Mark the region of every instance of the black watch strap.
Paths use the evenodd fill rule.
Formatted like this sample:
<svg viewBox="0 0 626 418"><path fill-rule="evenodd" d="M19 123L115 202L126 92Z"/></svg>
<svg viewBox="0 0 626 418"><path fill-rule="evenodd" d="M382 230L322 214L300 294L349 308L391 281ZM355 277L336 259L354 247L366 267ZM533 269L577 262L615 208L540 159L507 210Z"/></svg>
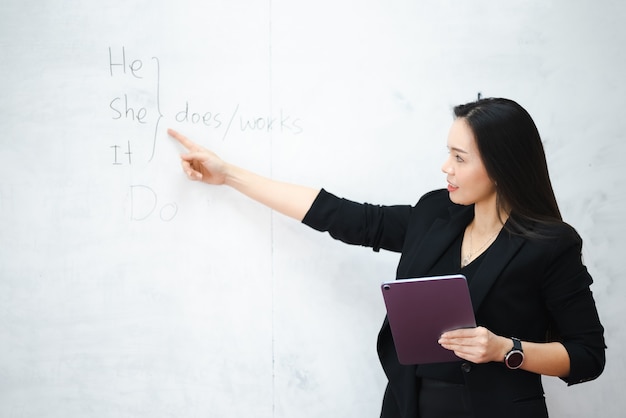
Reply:
<svg viewBox="0 0 626 418"><path fill-rule="evenodd" d="M521 342L518 338L512 337L511 338L512 342L513 340L513 350L523 351L522 347Z"/></svg>

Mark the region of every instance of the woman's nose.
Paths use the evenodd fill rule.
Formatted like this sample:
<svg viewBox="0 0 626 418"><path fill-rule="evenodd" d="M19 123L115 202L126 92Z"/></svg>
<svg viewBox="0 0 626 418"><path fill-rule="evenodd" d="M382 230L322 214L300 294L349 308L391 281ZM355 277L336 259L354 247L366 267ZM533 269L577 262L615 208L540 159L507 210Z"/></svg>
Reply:
<svg viewBox="0 0 626 418"><path fill-rule="evenodd" d="M443 164L441 168L442 172L446 173L447 174L451 174L451 167L447 159Z"/></svg>

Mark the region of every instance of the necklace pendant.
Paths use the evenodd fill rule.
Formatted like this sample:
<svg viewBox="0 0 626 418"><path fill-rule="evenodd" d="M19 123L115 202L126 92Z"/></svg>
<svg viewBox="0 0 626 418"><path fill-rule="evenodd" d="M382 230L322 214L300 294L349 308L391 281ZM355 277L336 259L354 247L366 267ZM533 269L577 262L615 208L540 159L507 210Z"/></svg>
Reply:
<svg viewBox="0 0 626 418"><path fill-rule="evenodd" d="M466 267L469 264L470 260L470 256L467 256L462 258L461 265L462 268Z"/></svg>

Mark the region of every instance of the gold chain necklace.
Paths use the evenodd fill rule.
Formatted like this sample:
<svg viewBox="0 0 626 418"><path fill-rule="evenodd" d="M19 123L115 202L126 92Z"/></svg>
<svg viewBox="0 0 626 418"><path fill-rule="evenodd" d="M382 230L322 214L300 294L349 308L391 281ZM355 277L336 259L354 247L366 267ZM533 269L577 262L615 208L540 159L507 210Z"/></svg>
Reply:
<svg viewBox="0 0 626 418"><path fill-rule="evenodd" d="M482 244L476 251L472 251L473 241L472 237L473 235L473 223L469 232L469 253L462 258L461 265L462 268L466 267L472 260L472 256L479 252L486 247L488 243L492 241L498 234L500 232L500 228Z"/></svg>

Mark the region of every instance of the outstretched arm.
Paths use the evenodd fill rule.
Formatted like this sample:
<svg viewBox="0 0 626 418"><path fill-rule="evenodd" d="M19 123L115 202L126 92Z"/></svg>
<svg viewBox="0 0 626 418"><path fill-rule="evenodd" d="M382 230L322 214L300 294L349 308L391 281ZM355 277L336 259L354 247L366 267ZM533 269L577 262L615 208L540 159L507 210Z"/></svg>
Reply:
<svg viewBox="0 0 626 418"><path fill-rule="evenodd" d="M216 154L195 143L175 130L169 129L168 134L174 138L186 148L188 152L181 155L181 165L190 180L199 181L214 185L227 185L233 188L252 199L274 210L299 221L303 219L317 196L320 190L308 187L277 181L254 173L237 166L228 163L219 158Z"/></svg>

